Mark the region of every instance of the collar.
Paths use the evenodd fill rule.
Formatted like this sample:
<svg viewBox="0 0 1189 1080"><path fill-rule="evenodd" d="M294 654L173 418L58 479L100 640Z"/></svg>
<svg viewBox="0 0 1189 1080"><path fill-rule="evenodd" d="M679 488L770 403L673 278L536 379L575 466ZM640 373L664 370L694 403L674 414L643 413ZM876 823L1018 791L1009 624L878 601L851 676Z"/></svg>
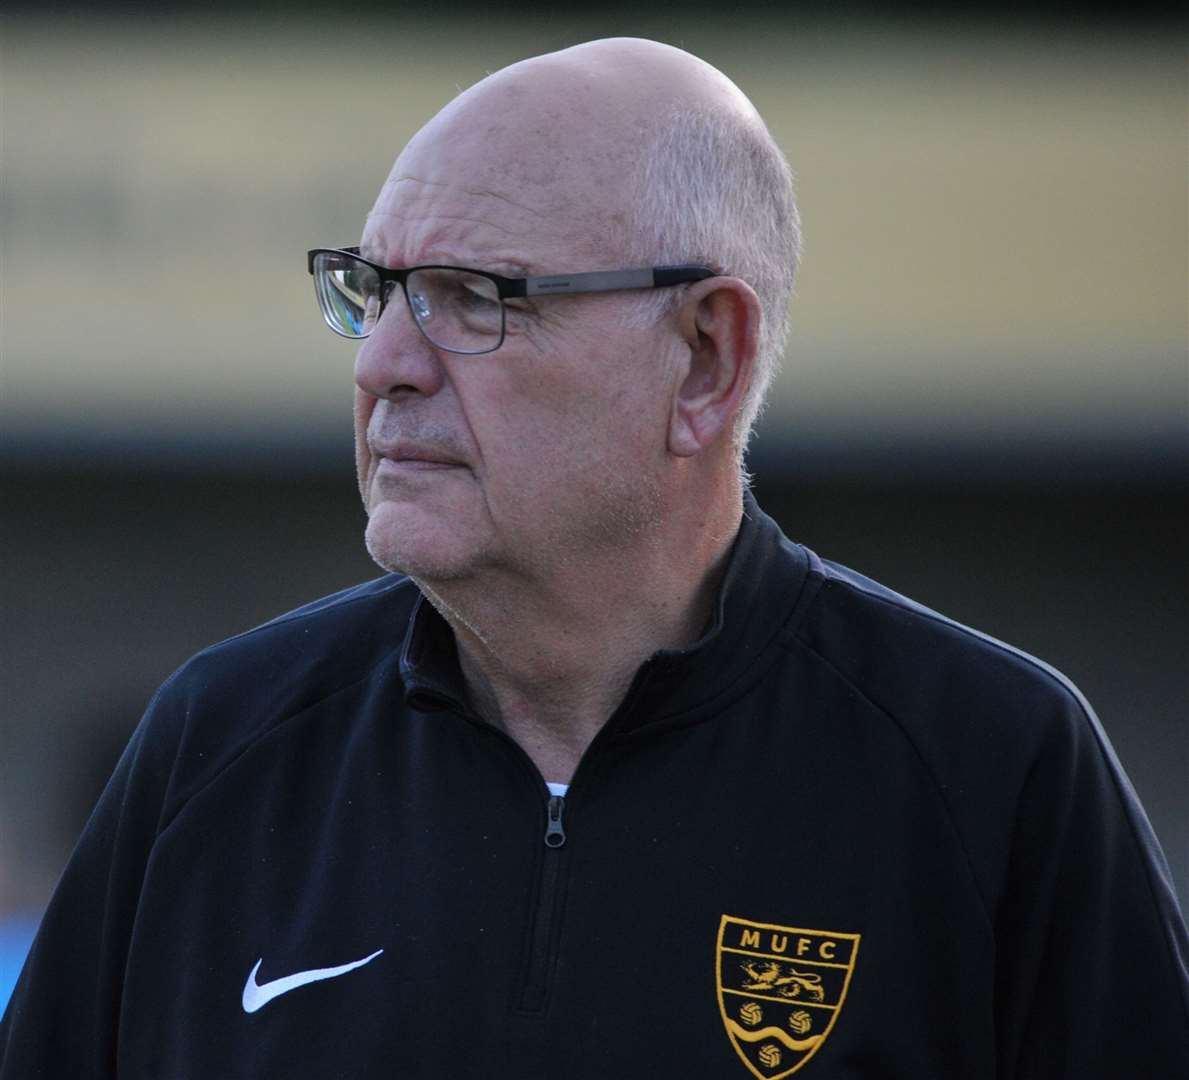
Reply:
<svg viewBox="0 0 1189 1080"><path fill-rule="evenodd" d="M625 698L610 721L620 731L628 731L659 720L692 719L738 695L764 667L763 660L778 633L795 613L808 574L809 558L804 548L788 540L748 490L744 496L743 516L717 596L710 626L700 639L684 649L658 650L640 667ZM419 711L453 710L466 712L464 685L453 632L422 594L416 602L402 648L400 663L407 705Z"/></svg>

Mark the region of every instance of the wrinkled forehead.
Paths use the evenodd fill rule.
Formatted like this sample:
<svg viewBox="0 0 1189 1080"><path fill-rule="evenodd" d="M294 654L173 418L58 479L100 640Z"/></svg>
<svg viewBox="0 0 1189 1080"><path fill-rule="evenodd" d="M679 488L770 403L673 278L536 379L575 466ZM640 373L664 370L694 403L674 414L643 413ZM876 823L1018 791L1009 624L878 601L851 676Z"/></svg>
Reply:
<svg viewBox="0 0 1189 1080"><path fill-rule="evenodd" d="M621 248L632 161L617 124L595 116L583 103L535 95L522 85L509 81L458 98L429 122L401 152L380 192L364 231L364 247L391 264L453 259L488 268L528 271L567 270L594 260L610 266Z"/></svg>

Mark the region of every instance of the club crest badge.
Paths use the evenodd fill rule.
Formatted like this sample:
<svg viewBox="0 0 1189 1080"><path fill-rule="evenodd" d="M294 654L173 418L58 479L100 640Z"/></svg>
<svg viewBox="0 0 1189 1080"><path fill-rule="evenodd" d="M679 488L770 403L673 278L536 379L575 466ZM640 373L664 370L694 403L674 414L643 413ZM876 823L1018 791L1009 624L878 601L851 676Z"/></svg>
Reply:
<svg viewBox="0 0 1189 1080"><path fill-rule="evenodd" d="M745 1066L760 1080L779 1080L798 1071L814 1056L835 1026L844 1003L859 950L860 934L787 927L722 915L716 950L716 981L719 1006L728 1037Z"/></svg>

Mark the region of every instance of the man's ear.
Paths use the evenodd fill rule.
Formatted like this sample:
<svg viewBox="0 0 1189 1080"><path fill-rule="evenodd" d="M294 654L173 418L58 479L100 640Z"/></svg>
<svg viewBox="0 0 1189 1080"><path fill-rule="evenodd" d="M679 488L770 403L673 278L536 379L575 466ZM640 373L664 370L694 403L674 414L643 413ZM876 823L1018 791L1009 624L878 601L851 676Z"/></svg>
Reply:
<svg viewBox="0 0 1189 1080"><path fill-rule="evenodd" d="M729 433L749 387L759 339L761 308L754 290L744 281L731 277L714 277L689 286L678 317L679 330L689 349L688 366L679 376L673 400L668 445L671 452L681 457L693 456Z"/></svg>

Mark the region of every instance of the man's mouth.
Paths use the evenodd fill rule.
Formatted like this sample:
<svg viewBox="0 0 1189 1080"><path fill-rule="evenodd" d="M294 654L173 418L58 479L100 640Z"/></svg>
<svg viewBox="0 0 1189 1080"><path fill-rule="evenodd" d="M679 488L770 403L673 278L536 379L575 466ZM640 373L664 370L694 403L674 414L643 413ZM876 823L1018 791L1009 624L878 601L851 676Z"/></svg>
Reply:
<svg viewBox="0 0 1189 1080"><path fill-rule="evenodd" d="M379 476L421 471L429 471L465 467L464 462L446 450L406 441L387 444L373 444L370 448L376 463L376 472Z"/></svg>

